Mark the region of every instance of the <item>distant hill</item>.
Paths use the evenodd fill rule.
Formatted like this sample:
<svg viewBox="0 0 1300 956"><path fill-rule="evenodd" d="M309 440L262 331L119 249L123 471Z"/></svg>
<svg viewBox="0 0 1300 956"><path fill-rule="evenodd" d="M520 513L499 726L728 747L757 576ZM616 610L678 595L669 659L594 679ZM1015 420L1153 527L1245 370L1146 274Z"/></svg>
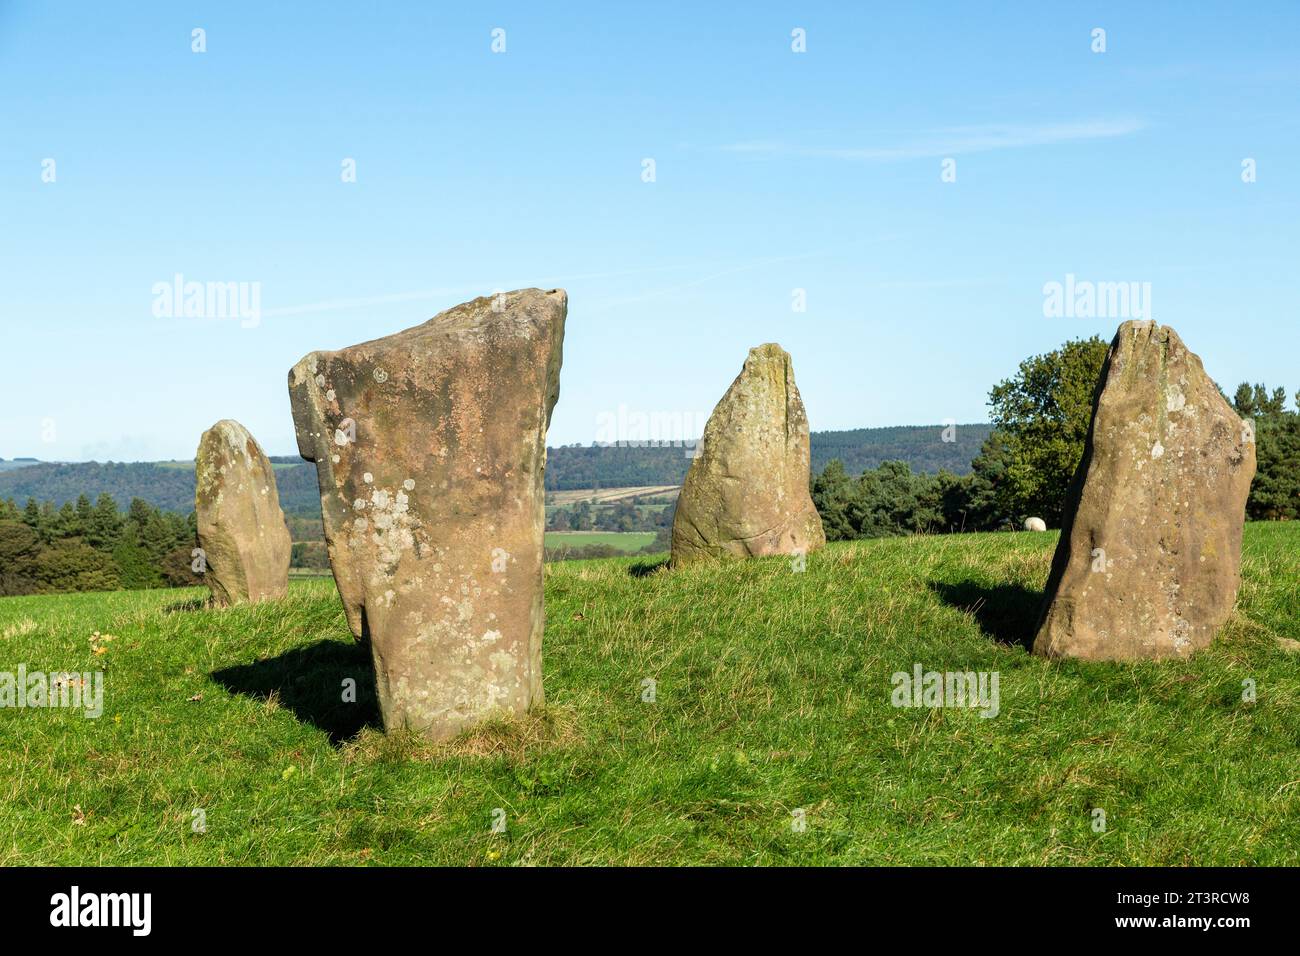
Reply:
<svg viewBox="0 0 1300 956"><path fill-rule="evenodd" d="M840 431L813 432L811 436L812 471L819 473L832 458L840 458L849 474L856 475L887 460L900 460L909 463L915 471L934 473L944 469L962 476L971 471L970 463L979 454L980 448L992 429L991 423L952 425L950 436L954 441L943 441L945 426L898 426Z"/></svg>
<svg viewBox="0 0 1300 956"><path fill-rule="evenodd" d="M38 463L38 460L33 458L19 458L8 460L0 458L0 472L31 466Z"/></svg>
<svg viewBox="0 0 1300 956"><path fill-rule="evenodd" d="M103 492L112 495L124 510L136 496L162 509L187 514L193 509L194 481L192 462L175 461L146 463L24 463L23 467L0 468L0 499L13 497L20 505L29 497L61 505L85 493L92 501ZM816 474L833 458L839 458L852 475L891 459L906 461L916 470L933 473L943 468L964 475L992 427L987 424L955 425L953 442L942 441L943 426L901 426L811 433L812 468ZM678 447L619 447L568 446L548 449L546 489L560 490L681 484L690 463L689 449ZM282 506L287 513L319 515L319 496L315 467L294 456L272 456Z"/></svg>
<svg viewBox="0 0 1300 956"><path fill-rule="evenodd" d="M40 463L14 470L0 471L0 499L13 497L20 505L29 497L42 501L53 500L58 507L84 493L93 501L101 494L110 493L124 511L133 498L138 497L161 509L187 515L194 507L195 482L192 462L114 463ZM297 458L272 457L282 506L288 512L319 513L319 494L314 467Z"/></svg>
<svg viewBox="0 0 1300 956"><path fill-rule="evenodd" d="M970 465L993 426L984 423L953 426L952 442L943 441L944 426L900 426L811 433L812 472L817 473L833 458L840 458L849 473L856 475L887 460L903 460L916 470L934 474L943 468L960 475L970 473ZM562 490L680 484L691 462L689 447L619 447L569 446L548 449L546 484L547 490Z"/></svg>

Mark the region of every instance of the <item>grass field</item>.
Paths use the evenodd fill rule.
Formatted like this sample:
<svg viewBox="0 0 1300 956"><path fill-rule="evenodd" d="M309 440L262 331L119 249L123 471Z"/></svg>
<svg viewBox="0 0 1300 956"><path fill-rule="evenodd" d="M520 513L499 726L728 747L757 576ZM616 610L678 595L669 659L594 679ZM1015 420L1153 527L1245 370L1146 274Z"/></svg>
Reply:
<svg viewBox="0 0 1300 956"><path fill-rule="evenodd" d="M591 532L545 532L545 546L550 549L577 548L589 545L607 545L629 553L636 552L653 542L656 536L654 532L610 532L595 531Z"/></svg>
<svg viewBox="0 0 1300 956"><path fill-rule="evenodd" d="M1056 535L1005 534L881 540L831 546L809 557L803 574L782 558L668 573L642 558L553 564L546 567L546 707L524 718L496 720L443 747L377 731L372 692L355 704L340 704L340 682L351 675L366 689L369 664L352 643L330 580L294 582L286 602L218 611L203 609L197 589L0 599L0 669L106 670L104 714L96 720L68 710L0 710L0 864L1296 864L1300 859L1300 657L1277 642L1300 637L1300 526L1249 525L1239 610L1214 647L1188 662L1125 665L1043 661L1024 649ZM967 710L892 708L891 673L924 669L999 672L1001 709L991 720ZM1255 681L1257 701L1241 700L1246 679ZM1105 832L1093 830L1094 808L1106 813ZM656 681L654 703L643 701L646 678ZM193 831L201 809L207 832Z"/></svg>
<svg viewBox="0 0 1300 956"><path fill-rule="evenodd" d="M660 485L658 486L631 486L612 488L551 491L546 493L546 504L554 506L564 506L576 504L580 501L588 501L605 504L637 497L655 498L662 497L675 498L681 486L675 485Z"/></svg>

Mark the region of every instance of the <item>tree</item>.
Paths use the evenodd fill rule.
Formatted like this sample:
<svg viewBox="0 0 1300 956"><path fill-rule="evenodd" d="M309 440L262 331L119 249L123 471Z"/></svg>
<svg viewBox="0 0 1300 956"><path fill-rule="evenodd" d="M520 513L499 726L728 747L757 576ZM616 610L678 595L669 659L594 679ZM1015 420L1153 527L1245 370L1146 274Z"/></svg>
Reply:
<svg viewBox="0 0 1300 956"><path fill-rule="evenodd" d="M1003 443L1004 467L998 484L997 501L1002 513L1016 523L1030 515L1042 517L1050 526L1061 522L1066 492L1082 454L1090 423L1093 400L1109 345L1096 336L1087 339L1070 341L1056 350L1024 360L1015 376L996 385L990 392L991 416Z"/></svg>
<svg viewBox="0 0 1300 956"><path fill-rule="evenodd" d="M1294 520L1300 517L1300 413L1289 411L1285 408L1285 388L1276 388L1270 393L1264 385L1243 383L1237 388L1233 401L1234 409L1241 415L1254 421L1257 466L1246 506L1247 516L1253 520ZM1300 393L1296 402L1300 406Z"/></svg>
<svg viewBox="0 0 1300 956"><path fill-rule="evenodd" d="M193 563L192 548L188 545L177 548L165 556L161 565L161 572L168 586L173 587L181 587L198 585L203 583L203 578L192 570Z"/></svg>
<svg viewBox="0 0 1300 956"><path fill-rule="evenodd" d="M849 478L841 461L837 458L831 460L819 475L814 478L812 484L812 501L821 518L827 540L847 540L857 537L857 531L847 511L854 492L853 479Z"/></svg>
<svg viewBox="0 0 1300 956"><path fill-rule="evenodd" d="M1010 496L1003 489L1008 462L1007 441L1001 432L993 431L986 439L979 454L972 463L972 473L965 478L964 529L971 531L999 530L1013 525L1013 515L1005 509L1006 501Z"/></svg>
<svg viewBox="0 0 1300 956"><path fill-rule="evenodd" d="M122 522L117 510L116 503L112 497L105 493L98 498L87 526L86 543L97 550L110 552L119 539L122 531Z"/></svg>
<svg viewBox="0 0 1300 956"><path fill-rule="evenodd" d="M93 510L89 499L84 493L78 496L75 506L77 520L83 535L89 527L93 516Z"/></svg>
<svg viewBox="0 0 1300 956"><path fill-rule="evenodd" d="M44 593L78 591L115 590L121 585L113 564L105 555L78 541L67 541L43 550L36 561L35 574L38 592Z"/></svg>
<svg viewBox="0 0 1300 956"><path fill-rule="evenodd" d="M41 551L41 542L38 534L24 523L12 520L0 521L0 595L13 595L30 593L35 583L35 563Z"/></svg>
<svg viewBox="0 0 1300 956"><path fill-rule="evenodd" d="M147 548L141 545L135 522L128 521L118 542L112 550L112 558L121 587L128 589L143 589L161 586L163 579L159 564L155 561Z"/></svg>
<svg viewBox="0 0 1300 956"><path fill-rule="evenodd" d="M1232 403L1240 416L1248 418L1260 418L1284 415L1285 411L1286 389L1279 387L1269 393L1263 383L1252 386L1243 382L1237 389Z"/></svg>

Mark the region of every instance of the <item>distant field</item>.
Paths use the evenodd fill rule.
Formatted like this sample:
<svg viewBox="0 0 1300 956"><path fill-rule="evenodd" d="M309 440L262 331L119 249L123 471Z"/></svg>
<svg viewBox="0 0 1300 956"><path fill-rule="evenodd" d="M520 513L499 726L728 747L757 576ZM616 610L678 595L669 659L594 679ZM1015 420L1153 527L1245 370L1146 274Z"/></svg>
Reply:
<svg viewBox="0 0 1300 956"><path fill-rule="evenodd" d="M546 567L545 706L526 716L493 720L442 746L379 730L368 654L350 636L331 580L294 581L284 601L223 610L204 609L202 589L0 598L0 669L105 672L104 715L94 720L69 710L0 708L0 865L797 865L838 864L1179 866L1300 863L1300 657L1277 640L1300 638L1300 524L1248 524L1238 610L1212 647L1188 661L1126 665L1044 660L1025 651L1057 535L1015 533L899 538L835 544L808 556L803 574L782 558L673 571L645 557L556 563ZM926 668L1000 674L999 712L891 707L891 674ZM356 679L361 700L341 704L340 685ZM506 832L491 832L496 809L505 810ZM1254 703L1242 702L1246 679L1258 689ZM1093 830L1096 808L1106 812L1104 831ZM204 814L206 832L194 832L195 810Z"/></svg>
<svg viewBox="0 0 1300 956"><path fill-rule="evenodd" d="M555 549L567 547L577 548L589 545L608 545L630 553L638 551L653 542L656 536L654 532L555 532L547 531L545 535L545 547Z"/></svg>
<svg viewBox="0 0 1300 956"><path fill-rule="evenodd" d="M630 487L553 491L547 492L546 499L547 504L556 506L569 505L582 501L593 501L604 504L635 497L675 497L680 487L679 485L658 485L654 486L628 486Z"/></svg>

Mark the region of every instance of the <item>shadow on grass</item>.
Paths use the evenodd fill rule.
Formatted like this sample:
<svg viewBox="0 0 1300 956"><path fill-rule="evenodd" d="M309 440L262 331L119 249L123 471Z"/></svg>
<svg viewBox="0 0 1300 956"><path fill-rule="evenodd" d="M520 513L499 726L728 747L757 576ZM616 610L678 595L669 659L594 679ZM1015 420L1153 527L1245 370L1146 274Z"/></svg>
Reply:
<svg viewBox="0 0 1300 956"><path fill-rule="evenodd" d="M668 559L662 559L657 561L641 561L631 565L628 570L629 575L639 578L646 577L668 568L669 563Z"/></svg>
<svg viewBox="0 0 1300 956"><path fill-rule="evenodd" d="M263 700L275 695L280 705L294 713L297 718L326 732L333 746L339 746L367 727L382 728L382 721L378 706L370 650L365 644L323 640L310 646L291 650L276 657L213 671L210 678L231 692ZM344 679L355 680L355 702L343 701Z"/></svg>
<svg viewBox="0 0 1300 956"><path fill-rule="evenodd" d="M982 631L992 639L1002 644L1032 649L1035 627L1043 593L1017 584L1002 584L990 586L970 580L956 583L932 581L928 585L944 603L973 615Z"/></svg>

